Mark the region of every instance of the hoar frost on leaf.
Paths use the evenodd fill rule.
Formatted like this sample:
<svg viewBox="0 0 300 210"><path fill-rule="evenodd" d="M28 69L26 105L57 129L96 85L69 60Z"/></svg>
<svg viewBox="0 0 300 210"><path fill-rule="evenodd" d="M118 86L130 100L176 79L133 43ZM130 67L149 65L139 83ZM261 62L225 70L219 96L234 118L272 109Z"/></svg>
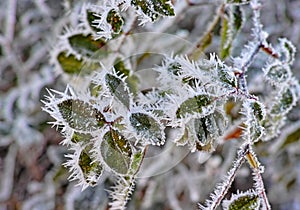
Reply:
<svg viewBox="0 0 300 210"><path fill-rule="evenodd" d="M78 185L82 186L82 190L88 187L89 186L95 186L100 178L102 174L104 169L102 165L99 161L92 159L92 155L89 153L89 149L90 145L83 147L79 145L73 145L70 150L74 150L74 154L67 154L66 157L69 158L67 162L63 165L70 168L70 170L71 174L69 178L71 180L69 181L78 180Z"/></svg>
<svg viewBox="0 0 300 210"><path fill-rule="evenodd" d="M236 194L232 194L230 200L224 200L222 204L224 210L258 210L260 206L260 202L259 195L253 190L249 190L245 192L239 192Z"/></svg>
<svg viewBox="0 0 300 210"><path fill-rule="evenodd" d="M136 138L142 140L142 144L148 144L157 145L159 146L164 144L165 140L164 126L163 125L159 120L160 119L156 117L149 113L141 112L132 112L129 116L129 124L130 124L132 128L131 127L132 132L136 134Z"/></svg>
<svg viewBox="0 0 300 210"><path fill-rule="evenodd" d="M108 167L117 174L121 174L123 175L128 173L132 157L132 150L131 146L129 142L119 131L112 129L108 130L110 131L105 132L103 136L101 141L102 141L99 149L103 160Z"/></svg>

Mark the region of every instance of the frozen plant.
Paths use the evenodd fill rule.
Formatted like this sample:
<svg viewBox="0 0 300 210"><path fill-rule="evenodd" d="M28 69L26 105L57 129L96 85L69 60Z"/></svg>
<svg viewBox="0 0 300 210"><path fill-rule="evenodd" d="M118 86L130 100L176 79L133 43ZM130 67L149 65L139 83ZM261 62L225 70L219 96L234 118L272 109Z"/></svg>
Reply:
<svg viewBox="0 0 300 210"><path fill-rule="evenodd" d="M168 1L141 1L102 1L95 4L83 5L75 25L66 29L54 47L51 57L51 61L57 73L64 73L70 81L64 92L50 90L42 108L56 120L52 124L59 129L64 137L63 144L69 148L68 161L64 164L71 170L70 180L77 180L82 189L99 184L104 173L110 173L117 177L116 184L110 190L110 209L125 209L132 195L145 157L150 147L161 147L170 142L179 147L188 147L191 153L204 152L212 154L220 144L226 144L221 139L240 138L241 142L236 152L236 159L231 163L231 167L220 183L215 188L204 204L199 204L199 209L215 209L221 205L226 209L271 209L262 176L264 168L255 152L256 143L274 140L284 125L288 114L296 104L300 95L299 83L292 73L291 66L294 61L296 50L292 43L283 37L274 48L268 41L268 34L264 29L260 19L260 11L263 5L257 0L229 0L221 2L215 17L197 44L197 48L187 52L178 51L171 54L164 53L162 64L152 68L157 74L155 86L145 90L139 88L146 78L137 77L137 68L143 56L152 53L147 51L138 59L128 59L134 51L133 47L126 44L131 41L130 36L136 26L135 19L142 25L154 24L159 17L175 15L174 8L180 8L182 2L176 2L174 6ZM242 192L232 193L229 199L225 198L239 170L244 162L248 163L252 172L254 184L252 188ZM245 22L243 6L250 8L252 15L252 37L236 57L233 53L233 42ZM221 33L220 56L212 52L208 59L199 56L211 44L213 31L221 21ZM260 85L269 92L252 93L247 78L250 71L260 71ZM228 104L232 104L239 110L235 120L228 112ZM176 138L169 138L167 130L176 131ZM76 75L77 79L71 82L71 75ZM265 59L257 59L258 55Z"/></svg>

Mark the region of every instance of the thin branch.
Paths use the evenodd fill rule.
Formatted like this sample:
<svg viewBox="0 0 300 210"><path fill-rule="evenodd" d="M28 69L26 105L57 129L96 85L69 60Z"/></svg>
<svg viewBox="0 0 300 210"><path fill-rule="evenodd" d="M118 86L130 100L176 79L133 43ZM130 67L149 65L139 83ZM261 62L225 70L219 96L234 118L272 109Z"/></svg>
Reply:
<svg viewBox="0 0 300 210"><path fill-rule="evenodd" d="M199 205L199 208L203 210L213 210L217 208L226 195L234 180L238 170L244 162L245 158L249 151L249 144L244 144L238 152L238 156L236 160L234 161L233 166L228 172L227 175L219 185L218 183L213 193L211 193L210 198L211 196L211 200L207 200L205 204L206 206Z"/></svg>

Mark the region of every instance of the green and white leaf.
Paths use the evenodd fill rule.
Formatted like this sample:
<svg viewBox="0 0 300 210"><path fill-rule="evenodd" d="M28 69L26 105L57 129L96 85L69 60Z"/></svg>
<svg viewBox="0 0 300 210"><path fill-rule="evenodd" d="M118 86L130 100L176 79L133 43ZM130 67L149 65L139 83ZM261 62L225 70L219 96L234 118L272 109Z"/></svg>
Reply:
<svg viewBox="0 0 300 210"><path fill-rule="evenodd" d="M116 34L117 34L121 33L123 25L124 25L124 21L122 17L120 15L116 10L113 9L109 11L106 18L107 23L109 23L111 25L113 33Z"/></svg>
<svg viewBox="0 0 300 210"><path fill-rule="evenodd" d="M130 108L131 99L131 95L127 86L125 82L120 78L114 75L110 74L106 74L105 77L105 81L106 85L115 98L120 102L128 109Z"/></svg>
<svg viewBox="0 0 300 210"><path fill-rule="evenodd" d="M155 118L154 117L144 113L132 113L129 118L129 120L134 132L136 133L138 137L136 138L141 138L143 142L143 143L155 145L163 145L165 141L165 139L164 126Z"/></svg>
<svg viewBox="0 0 300 210"><path fill-rule="evenodd" d="M284 83L288 81L291 77L292 73L290 68L291 67L286 64L284 64L280 62L275 62L269 65L265 68L264 69L265 76L268 81L272 84L277 86L281 86Z"/></svg>
<svg viewBox="0 0 300 210"><path fill-rule="evenodd" d="M57 63L59 65L59 69L61 69L61 71L67 74L73 75L74 73L75 75L82 74L88 74L94 71L100 67L100 65L96 62L91 61L81 56L79 56L80 58L72 54L68 54L67 52L63 51L61 53L60 51L54 59L56 60L55 63Z"/></svg>
<svg viewBox="0 0 300 210"><path fill-rule="evenodd" d="M263 122L266 116L265 105L260 102L256 100L250 99L243 102L243 111L245 115L246 118L245 123L246 130L245 131L246 136L253 142L254 141L255 142L259 140L264 134L265 130L263 126Z"/></svg>
<svg viewBox="0 0 300 210"><path fill-rule="evenodd" d="M132 156L132 147L127 139L118 131L111 128L109 132L108 130L104 135L101 143L100 148L101 155L103 160L109 168L113 171L118 174L124 175L127 174L130 168Z"/></svg>
<svg viewBox="0 0 300 210"><path fill-rule="evenodd" d="M271 112L272 115L284 115L289 112L296 103L298 99L294 89L290 87L284 87L279 93L274 104L272 105Z"/></svg>
<svg viewBox="0 0 300 210"><path fill-rule="evenodd" d="M68 100L64 100L57 104L58 109L64 121L73 129L79 132L92 132L99 129L104 126L105 122L105 118L103 114L98 110L88 103L78 99L66 99Z"/></svg>
<svg viewBox="0 0 300 210"><path fill-rule="evenodd" d="M283 63L290 64L290 65L294 62L295 58L296 50L295 46L288 40L286 38L282 38L281 40L280 38L280 44L282 53L281 55L281 59Z"/></svg>
<svg viewBox="0 0 300 210"><path fill-rule="evenodd" d="M68 38L69 45L70 45L72 49L83 56L87 57L91 57L94 53L103 47L106 43L103 39L99 39L95 40L91 34L87 35L81 34L76 34L69 37Z"/></svg>
<svg viewBox="0 0 300 210"><path fill-rule="evenodd" d="M78 162L78 164L81 170L86 183L87 183L91 186L95 186L96 185L98 180L102 174L103 172L103 168L102 164L98 161L97 160L93 160L88 152L88 151L87 147L86 149L82 150L79 157Z"/></svg>
<svg viewBox="0 0 300 210"><path fill-rule="evenodd" d="M158 18L162 16L174 16L175 14L173 6L170 0L157 0L153 1L147 0L131 0L131 3L137 10L138 15L145 16L147 16L151 21L155 21Z"/></svg>
<svg viewBox="0 0 300 210"><path fill-rule="evenodd" d="M223 84L222 85L227 88L236 88L237 86L237 79L232 70L224 66L219 66L217 70L218 75L219 79Z"/></svg>
<svg viewBox="0 0 300 210"><path fill-rule="evenodd" d="M232 194L231 199L229 200L224 200L223 203L223 209L226 210L259 210L260 206L260 199L258 195L253 191L246 191L248 192L244 192L236 194Z"/></svg>
<svg viewBox="0 0 300 210"><path fill-rule="evenodd" d="M184 101L179 107L176 112L176 117L179 118L184 118L193 116L196 117L204 117L210 114L214 111L215 107L215 101L213 97L207 94L200 94L196 96L195 96Z"/></svg>

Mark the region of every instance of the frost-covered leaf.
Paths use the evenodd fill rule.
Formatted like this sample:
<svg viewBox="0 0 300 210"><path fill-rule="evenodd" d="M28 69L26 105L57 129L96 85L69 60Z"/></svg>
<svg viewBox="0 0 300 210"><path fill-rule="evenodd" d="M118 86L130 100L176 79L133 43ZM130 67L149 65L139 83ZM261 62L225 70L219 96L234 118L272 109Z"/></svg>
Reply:
<svg viewBox="0 0 300 210"><path fill-rule="evenodd" d="M259 196L252 192L247 192L243 193L240 193L236 195L232 195L230 201L224 201L223 206L224 206L224 210L258 210L260 206L260 200Z"/></svg>
<svg viewBox="0 0 300 210"><path fill-rule="evenodd" d="M195 119L194 124L196 134L197 138L202 145L207 145L210 141L208 140L211 140L211 137L214 133L214 129L217 129L215 120L211 117L204 117L206 118Z"/></svg>
<svg viewBox="0 0 300 210"><path fill-rule="evenodd" d="M157 0L153 1L147 0L131 0L131 4L142 11L143 13L151 19L151 21L155 21L159 16L173 16L175 15L173 7L170 0Z"/></svg>
<svg viewBox="0 0 300 210"><path fill-rule="evenodd" d="M246 117L246 122L245 120L244 125L246 128L246 136L251 137L249 138L253 141L257 141L263 136L264 132L264 128L262 125L264 118L265 120L266 113L264 105L260 102L255 100L249 99L249 100L243 102L243 107Z"/></svg>
<svg viewBox="0 0 300 210"><path fill-rule="evenodd" d="M295 46L288 40L284 38L282 39L280 39L280 43L282 52L282 56L281 58L282 62L289 64L291 64L293 63L295 58L296 50Z"/></svg>
<svg viewBox="0 0 300 210"><path fill-rule="evenodd" d="M266 78L273 84L278 85L285 82L289 79L290 79L291 75L291 71L289 66L279 63L274 63L270 65L269 65L264 69Z"/></svg>
<svg viewBox="0 0 300 210"><path fill-rule="evenodd" d="M123 80L116 76L111 74L106 74L105 77L105 81L107 86L112 94L124 105L129 109L130 107L130 93L126 85Z"/></svg>
<svg viewBox="0 0 300 210"><path fill-rule="evenodd" d="M186 117L190 115L194 115L205 116L209 114L214 110L215 104L213 97L209 95L205 94L202 94L195 96L184 101L179 107L176 112L177 119L178 118L182 118Z"/></svg>
<svg viewBox="0 0 300 210"><path fill-rule="evenodd" d="M131 146L129 142L119 131L112 129L111 130L105 133L102 140L100 149L101 151L101 155L106 164L115 172L119 174L127 174L130 167L131 162L132 150Z"/></svg>
<svg viewBox="0 0 300 210"><path fill-rule="evenodd" d="M256 120L259 122L265 119L266 113L264 105L261 102L257 101L253 101L255 100L251 101L250 101L249 105L252 110L252 112Z"/></svg>
<svg viewBox="0 0 300 210"><path fill-rule="evenodd" d="M282 115L273 115L273 116L268 114L263 122L263 126L265 129L265 133L262 139L264 141L268 141L279 135L281 128L284 126L286 117Z"/></svg>
<svg viewBox="0 0 300 210"><path fill-rule="evenodd" d="M87 132L94 131L104 126L105 122L105 118L101 112L93 107L89 104L85 102L78 99L69 99L63 101L57 105L61 115L68 125L72 128L78 131Z"/></svg>
<svg viewBox="0 0 300 210"><path fill-rule="evenodd" d="M84 13L83 17L87 18L81 22L84 22L86 26L87 24L89 27L93 35L96 39L100 38L109 39L117 37L122 31L123 26L124 24L124 20L120 14L118 8L114 6L110 5L100 5L102 4L106 4L109 2L103 1L102 1L98 7L95 5L87 5L85 9L85 15Z"/></svg>
<svg viewBox="0 0 300 210"><path fill-rule="evenodd" d="M226 87L232 88L233 87L237 87L237 79L233 72L229 69L228 69L225 67L219 67L218 70L218 74L220 81L224 83Z"/></svg>
<svg viewBox="0 0 300 210"><path fill-rule="evenodd" d="M119 177L118 182L117 180L116 185L111 188L111 190L109 190L111 201L110 203L109 201L110 210L125 210L126 208L127 202L129 201L132 194L134 190L135 184L135 176L121 176L123 177Z"/></svg>
<svg viewBox="0 0 300 210"><path fill-rule="evenodd" d="M103 172L103 168L102 164L98 161L94 161L90 156L86 150L82 150L79 157L78 164L83 174L83 176L85 180L85 182L92 186L96 185L97 184L96 182Z"/></svg>
<svg viewBox="0 0 300 210"><path fill-rule="evenodd" d="M106 20L111 26L113 31L115 34L119 34L121 32L123 24L124 24L124 20L123 19L120 15L116 10L113 9L109 11L107 15Z"/></svg>
<svg viewBox="0 0 300 210"><path fill-rule="evenodd" d="M139 137L141 137L146 143L150 143L154 145L163 145L165 140L164 128L160 122L151 116L147 114L143 113L132 113L129 119L132 127Z"/></svg>
<svg viewBox="0 0 300 210"><path fill-rule="evenodd" d="M194 120L194 129L196 136L197 140L196 141L196 149L200 151L205 151L210 152L214 150L217 143L217 139L223 134L226 123L226 121L224 117L220 112L216 111L216 112L207 116L203 118L199 118Z"/></svg>
<svg viewBox="0 0 300 210"><path fill-rule="evenodd" d="M68 36L68 40L71 47L78 53L84 56L89 57L90 57L97 51L107 43L105 41L101 39L95 40L92 35L86 35L86 36L82 34L77 34L69 37Z"/></svg>
<svg viewBox="0 0 300 210"><path fill-rule="evenodd" d="M295 104L297 100L296 96L294 92L291 88L286 87L284 90L279 93L279 96L277 100L273 105L271 109L271 114L275 115L279 115L281 114L283 115L291 110L291 109Z"/></svg>

